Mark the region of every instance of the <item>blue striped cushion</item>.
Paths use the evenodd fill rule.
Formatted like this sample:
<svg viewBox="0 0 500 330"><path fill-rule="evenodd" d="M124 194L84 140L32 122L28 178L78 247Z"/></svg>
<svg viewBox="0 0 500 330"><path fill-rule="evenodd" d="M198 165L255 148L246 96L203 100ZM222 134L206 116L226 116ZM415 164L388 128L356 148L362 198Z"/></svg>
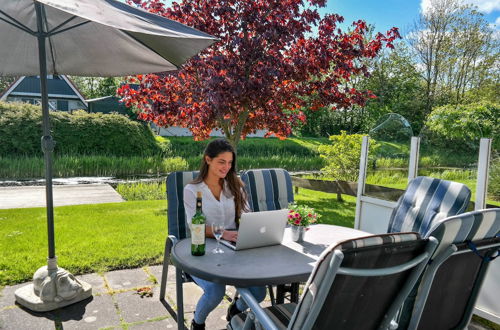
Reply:
<svg viewBox="0 0 500 330"><path fill-rule="evenodd" d="M185 186L196 178L199 173L198 171L186 172L182 172L173 172L169 174L166 180L167 197L168 205L167 218L168 216L168 231L169 235L172 235L179 239L182 239L190 236L189 231L186 225L186 218L183 197L183 191Z"/></svg>
<svg viewBox="0 0 500 330"><path fill-rule="evenodd" d="M250 208L255 212L260 211L277 210L285 208L294 200L291 177L287 171L283 169L260 169L256 170L250 170L246 171L241 174L241 180L244 182L248 197Z"/></svg>
<svg viewBox="0 0 500 330"><path fill-rule="evenodd" d="M465 211L469 203L471 195L471 191L464 184L428 177L418 177L410 181L405 193L401 197L391 215L388 232L399 232L414 231L424 235L429 231L433 221L442 219L459 214Z"/></svg>
<svg viewBox="0 0 500 330"><path fill-rule="evenodd" d="M487 238L492 238L500 233L500 208L489 209L481 210L465 213L434 222L430 230L425 237L433 236L440 242L434 254L438 254L451 244L456 243L461 243L467 241L476 241Z"/></svg>

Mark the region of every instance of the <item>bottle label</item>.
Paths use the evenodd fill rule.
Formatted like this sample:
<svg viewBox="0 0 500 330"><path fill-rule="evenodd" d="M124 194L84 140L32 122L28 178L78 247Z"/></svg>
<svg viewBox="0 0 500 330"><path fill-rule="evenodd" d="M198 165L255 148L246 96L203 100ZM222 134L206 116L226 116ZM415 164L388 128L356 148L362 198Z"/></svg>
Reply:
<svg viewBox="0 0 500 330"><path fill-rule="evenodd" d="M205 224L192 224L191 227L191 238L192 244L196 245L200 245L205 244Z"/></svg>

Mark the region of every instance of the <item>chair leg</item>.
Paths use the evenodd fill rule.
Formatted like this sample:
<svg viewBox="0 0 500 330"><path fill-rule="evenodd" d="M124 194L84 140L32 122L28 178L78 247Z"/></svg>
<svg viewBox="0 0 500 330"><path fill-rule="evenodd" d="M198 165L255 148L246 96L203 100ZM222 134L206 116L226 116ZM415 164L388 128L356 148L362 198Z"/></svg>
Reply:
<svg viewBox="0 0 500 330"><path fill-rule="evenodd" d="M176 268L176 289L177 317L178 329L184 329L184 318L183 299L183 285L182 271L178 268Z"/></svg>
<svg viewBox="0 0 500 330"><path fill-rule="evenodd" d="M164 257L162 272L162 275L160 285L160 289L159 300L165 300L166 287L168 274L168 266L170 262L170 251L171 253L172 244L171 240L167 237L165 244Z"/></svg>
<svg viewBox="0 0 500 330"><path fill-rule="evenodd" d="M290 302L297 303L298 303L299 299L299 289L300 283L292 283L290 286Z"/></svg>
<svg viewBox="0 0 500 330"><path fill-rule="evenodd" d="M271 303L273 306L276 305L276 300L274 294L273 287L274 286L271 285L267 286L271 302Z"/></svg>

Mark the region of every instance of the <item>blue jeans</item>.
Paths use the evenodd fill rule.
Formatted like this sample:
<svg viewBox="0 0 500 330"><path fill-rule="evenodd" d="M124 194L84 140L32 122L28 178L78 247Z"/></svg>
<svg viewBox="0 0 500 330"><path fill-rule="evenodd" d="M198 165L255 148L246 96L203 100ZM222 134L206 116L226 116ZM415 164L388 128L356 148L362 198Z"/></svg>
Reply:
<svg viewBox="0 0 500 330"><path fill-rule="evenodd" d="M194 321L198 324L204 324L209 313L217 307L224 297L225 291L225 285L221 284L215 283L192 276L191 276L197 285L198 285L202 288L204 292L197 304L194 317ZM266 295L266 287L250 287L248 288L257 301L259 302L263 301ZM243 311L247 309L248 307L242 299L238 299L236 303L237 310Z"/></svg>

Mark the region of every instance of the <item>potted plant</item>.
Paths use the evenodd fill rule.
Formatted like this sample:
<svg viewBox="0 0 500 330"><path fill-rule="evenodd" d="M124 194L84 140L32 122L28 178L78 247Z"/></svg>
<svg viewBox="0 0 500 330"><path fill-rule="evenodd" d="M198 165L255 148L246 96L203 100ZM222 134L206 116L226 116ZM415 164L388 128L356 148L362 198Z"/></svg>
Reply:
<svg viewBox="0 0 500 330"><path fill-rule="evenodd" d="M291 226L292 232L292 240L298 242L303 242L304 234L310 224L316 223L320 216L321 215L317 214L313 208L303 205L299 205L292 203L288 205L289 210L288 217L288 221Z"/></svg>

